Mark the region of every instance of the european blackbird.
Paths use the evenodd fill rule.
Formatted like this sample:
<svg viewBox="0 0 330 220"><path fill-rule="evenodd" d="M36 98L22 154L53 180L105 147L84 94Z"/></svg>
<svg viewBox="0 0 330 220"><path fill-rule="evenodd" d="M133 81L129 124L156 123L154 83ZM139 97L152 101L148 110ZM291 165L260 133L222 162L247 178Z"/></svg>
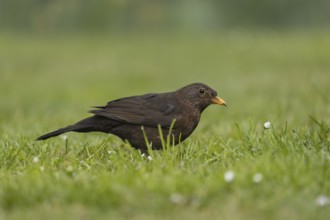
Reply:
<svg viewBox="0 0 330 220"><path fill-rule="evenodd" d="M179 89L173 92L163 93L152 93L138 96L134 96L123 98L108 102L106 106L99 106L89 112L94 114L94 115L80 121L75 124L59 129L44 135L37 138L37 140L44 140L70 131L81 132L91 132L95 131L114 134L123 140L127 140L134 148L139 149L143 151L147 149L147 143L154 149L162 149L164 142L161 137L165 139L170 136L171 144L175 145L185 140L194 130L198 124L203 110L211 104L217 104L226 106L225 101L217 96L217 92L205 84L199 83L194 83Z"/></svg>

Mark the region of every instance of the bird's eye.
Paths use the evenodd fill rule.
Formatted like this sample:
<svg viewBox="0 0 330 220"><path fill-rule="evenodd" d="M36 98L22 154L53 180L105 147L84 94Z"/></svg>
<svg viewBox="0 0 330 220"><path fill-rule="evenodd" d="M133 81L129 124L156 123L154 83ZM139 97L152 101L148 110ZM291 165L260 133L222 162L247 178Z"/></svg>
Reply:
<svg viewBox="0 0 330 220"><path fill-rule="evenodd" d="M201 88L199 91L200 94L204 94L205 92L205 90Z"/></svg>

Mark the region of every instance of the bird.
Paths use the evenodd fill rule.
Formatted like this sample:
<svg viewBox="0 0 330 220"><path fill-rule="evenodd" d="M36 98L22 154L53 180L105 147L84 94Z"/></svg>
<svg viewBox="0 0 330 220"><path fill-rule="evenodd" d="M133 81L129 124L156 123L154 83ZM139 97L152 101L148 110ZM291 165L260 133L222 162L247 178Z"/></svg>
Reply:
<svg viewBox="0 0 330 220"><path fill-rule="evenodd" d="M202 112L211 104L227 106L226 102L221 98L217 96L217 92L206 84L200 83L192 83L172 92L160 93L150 93L142 95L132 96L117 99L109 102L103 106L96 106L88 112L94 114L76 123L40 136L36 140L44 140L68 132L102 132L115 135L127 142L134 148L143 151L150 149L155 150L160 150L164 148L164 140L169 140L173 146L183 141L190 136L197 126L200 120Z"/></svg>

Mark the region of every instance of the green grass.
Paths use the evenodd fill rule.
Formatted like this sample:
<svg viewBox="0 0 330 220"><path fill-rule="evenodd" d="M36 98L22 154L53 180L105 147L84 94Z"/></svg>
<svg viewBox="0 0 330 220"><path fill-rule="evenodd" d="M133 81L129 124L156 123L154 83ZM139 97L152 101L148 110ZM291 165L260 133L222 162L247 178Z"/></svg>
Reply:
<svg viewBox="0 0 330 220"><path fill-rule="evenodd" d="M319 195L330 196L330 74L330 32L293 32L289 33L263 32L234 32L220 34L142 34L120 36L108 34L90 35L77 34L57 35L0 34L0 219L139 219L328 219L330 215L330 205L320 206L315 202ZM103 104L115 98L151 92L170 91L192 82L204 82L217 90L219 96L225 99L229 106L225 108L212 106L205 111L198 127L190 138L176 147L153 153L151 161L114 136L96 133L86 134L69 133L67 141L60 137L41 142L34 142L35 138L44 133L77 121L86 116L90 106ZM235 175L233 182L226 182L223 175L228 171L233 171ZM259 183L253 182L253 177L260 172L263 178ZM269 120L273 126L265 131L262 124Z"/></svg>

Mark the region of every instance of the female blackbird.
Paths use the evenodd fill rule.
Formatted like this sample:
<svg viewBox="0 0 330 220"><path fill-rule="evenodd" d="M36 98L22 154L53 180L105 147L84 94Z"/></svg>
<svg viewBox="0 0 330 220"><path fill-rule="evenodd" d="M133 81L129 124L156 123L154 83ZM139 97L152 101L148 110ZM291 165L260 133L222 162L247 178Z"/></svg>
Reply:
<svg viewBox="0 0 330 220"><path fill-rule="evenodd" d="M164 143L164 139L170 138L171 144L175 145L180 142L185 140L194 130L198 124L203 110L211 104L217 104L226 106L225 101L217 96L217 92L205 84L199 83L193 83L177 90L177 91L165 93L153 93L137 96L133 96L119 99L109 102L104 106L94 107L97 109L89 111L95 115L82 120L76 123L41 136L36 140L44 140L70 131L79 132L92 132L94 131L114 134L123 140L127 140L135 149L146 150L148 145L153 149L162 149Z"/></svg>

